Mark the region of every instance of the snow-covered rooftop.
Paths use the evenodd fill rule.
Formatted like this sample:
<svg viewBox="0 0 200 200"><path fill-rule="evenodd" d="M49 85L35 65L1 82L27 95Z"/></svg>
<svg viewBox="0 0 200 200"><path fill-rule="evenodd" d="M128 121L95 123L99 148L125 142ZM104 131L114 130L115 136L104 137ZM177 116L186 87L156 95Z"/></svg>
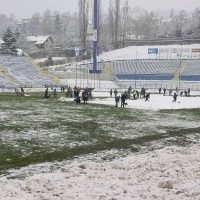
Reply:
<svg viewBox="0 0 200 200"><path fill-rule="evenodd" d="M111 51L105 52L98 56L98 61L102 61L100 60L106 61L119 60L140 59L181 59L179 58L186 59L199 59L200 57L200 52L192 52L192 49L200 49L200 44L182 45L174 44L176 45L157 45L137 46L131 46ZM155 49L153 48L158 48L158 53L156 54L149 54L148 51L150 49ZM180 51L182 52L180 56Z"/></svg>
<svg viewBox="0 0 200 200"><path fill-rule="evenodd" d="M36 43L34 44L43 44L50 36L51 35L47 35L43 36L29 36L27 37L27 41L34 42Z"/></svg>

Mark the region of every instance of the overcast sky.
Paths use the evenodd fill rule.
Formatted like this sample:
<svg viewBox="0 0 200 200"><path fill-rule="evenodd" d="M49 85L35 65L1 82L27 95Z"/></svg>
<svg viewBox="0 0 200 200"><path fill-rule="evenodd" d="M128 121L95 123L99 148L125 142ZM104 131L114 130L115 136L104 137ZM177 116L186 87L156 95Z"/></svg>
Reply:
<svg viewBox="0 0 200 200"><path fill-rule="evenodd" d="M42 13L46 10L49 9L53 11L57 10L61 12L61 13L66 12L70 12L77 11L78 5L78 1L80 0L0 0L0 14L6 14L8 15L13 14L18 18L16 19L28 18L32 17L33 14L37 12ZM180 10L184 9L187 10L192 10L197 7L200 8L200 0L129 0L129 3L130 7L135 7L139 6L144 9L149 10L165 9L165 10L173 8L173 9ZM104 5L105 10L109 3L109 0L102 0L102 4ZM125 0L121 0L122 4L126 1ZM93 2L93 0L89 1Z"/></svg>

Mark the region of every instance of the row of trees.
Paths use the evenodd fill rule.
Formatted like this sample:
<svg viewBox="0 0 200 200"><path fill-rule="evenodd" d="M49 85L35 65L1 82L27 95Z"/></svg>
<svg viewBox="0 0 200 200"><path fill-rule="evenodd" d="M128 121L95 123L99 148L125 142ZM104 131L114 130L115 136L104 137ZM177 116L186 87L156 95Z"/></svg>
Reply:
<svg viewBox="0 0 200 200"><path fill-rule="evenodd" d="M98 20L98 45L103 50L114 49L120 46L126 46L129 39L152 39L160 37L171 37L194 36L200 36L200 13L198 8L192 12L188 12L184 10L178 11L173 10L164 12L149 12L136 7L132 9L129 7L128 0L121 2L121 0L110 0L109 6L106 11L102 9L103 1L99 0L98 3ZM52 35L55 46L59 46L64 48L69 47L80 46L84 48L88 48L91 47L91 42L88 42L93 30L92 20L93 8L90 0L79 0L79 8L78 13L67 13L51 12L50 10L46 10L43 15L36 13L29 19L23 19L21 23L18 23L14 16L8 17L4 15L0 15L0 21L1 25L0 30L0 37L4 37L5 31L9 26L14 31L18 41L18 46L22 47L26 47L26 37L32 35Z"/></svg>

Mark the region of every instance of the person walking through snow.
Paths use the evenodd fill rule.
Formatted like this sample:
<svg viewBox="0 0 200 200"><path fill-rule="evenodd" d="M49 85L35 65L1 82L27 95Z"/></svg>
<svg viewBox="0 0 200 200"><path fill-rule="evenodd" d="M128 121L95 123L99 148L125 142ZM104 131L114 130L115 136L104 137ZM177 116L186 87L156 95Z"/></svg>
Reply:
<svg viewBox="0 0 200 200"><path fill-rule="evenodd" d="M112 97L112 88L110 91L110 97Z"/></svg>
<svg viewBox="0 0 200 200"><path fill-rule="evenodd" d="M176 102L177 98L177 96L178 96L175 92L173 96L173 101L171 102Z"/></svg>
<svg viewBox="0 0 200 200"><path fill-rule="evenodd" d="M121 107L123 107L124 109L126 97L125 94L121 94Z"/></svg>
<svg viewBox="0 0 200 200"><path fill-rule="evenodd" d="M115 105L116 103L115 107L119 107L118 106L120 100L120 96L116 96L115 101Z"/></svg>
<svg viewBox="0 0 200 200"><path fill-rule="evenodd" d="M147 93L145 97L145 101L149 101L150 95L150 93Z"/></svg>

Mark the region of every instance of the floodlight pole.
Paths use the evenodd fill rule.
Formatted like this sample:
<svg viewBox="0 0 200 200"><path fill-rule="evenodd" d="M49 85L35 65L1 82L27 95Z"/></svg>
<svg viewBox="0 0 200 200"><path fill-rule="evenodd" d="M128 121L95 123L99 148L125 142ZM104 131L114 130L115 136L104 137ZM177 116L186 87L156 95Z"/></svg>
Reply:
<svg viewBox="0 0 200 200"><path fill-rule="evenodd" d="M93 24L94 22L94 28L93 26L94 30L94 34L93 45L93 72L95 73L97 69L97 27L98 21L97 23L98 19L97 21L98 13L98 0L94 0L94 19Z"/></svg>
<svg viewBox="0 0 200 200"><path fill-rule="evenodd" d="M135 72L135 90L136 88L136 72L138 65L138 50L136 45L136 59Z"/></svg>
<svg viewBox="0 0 200 200"><path fill-rule="evenodd" d="M77 86L77 67L78 57L76 55L76 81L75 86Z"/></svg>
<svg viewBox="0 0 200 200"><path fill-rule="evenodd" d="M181 85L181 79L180 81L181 77L181 73L182 61L182 44L181 42L180 55L180 61L179 74L179 92L181 88L180 89Z"/></svg>

